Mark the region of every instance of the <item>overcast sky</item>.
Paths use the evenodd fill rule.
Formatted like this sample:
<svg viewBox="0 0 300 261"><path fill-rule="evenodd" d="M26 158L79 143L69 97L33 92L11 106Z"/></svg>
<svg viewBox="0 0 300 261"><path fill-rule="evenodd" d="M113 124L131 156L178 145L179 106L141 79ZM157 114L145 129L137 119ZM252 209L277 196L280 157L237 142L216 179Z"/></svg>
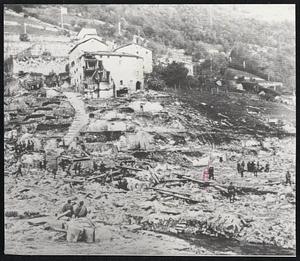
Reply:
<svg viewBox="0 0 300 261"><path fill-rule="evenodd" d="M289 4L249 4L247 5L235 5L238 6L242 10L243 10L250 13L245 15L247 16L272 22L288 20L294 22L295 20L295 5Z"/></svg>

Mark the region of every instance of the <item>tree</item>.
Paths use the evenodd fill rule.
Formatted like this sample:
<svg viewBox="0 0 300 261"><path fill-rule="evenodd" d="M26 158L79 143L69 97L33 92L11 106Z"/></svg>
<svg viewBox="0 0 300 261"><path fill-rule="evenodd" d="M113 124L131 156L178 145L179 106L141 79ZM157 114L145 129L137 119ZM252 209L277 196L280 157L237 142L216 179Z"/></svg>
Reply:
<svg viewBox="0 0 300 261"><path fill-rule="evenodd" d="M183 63L179 63L173 62L166 67L163 72L163 78L168 86L173 87L179 87L183 86L186 82L187 78L188 70L189 69L185 68Z"/></svg>
<svg viewBox="0 0 300 261"><path fill-rule="evenodd" d="M8 4L10 5L5 5L10 9L11 9L16 12L19 13L21 13L23 10L23 6L20 4Z"/></svg>

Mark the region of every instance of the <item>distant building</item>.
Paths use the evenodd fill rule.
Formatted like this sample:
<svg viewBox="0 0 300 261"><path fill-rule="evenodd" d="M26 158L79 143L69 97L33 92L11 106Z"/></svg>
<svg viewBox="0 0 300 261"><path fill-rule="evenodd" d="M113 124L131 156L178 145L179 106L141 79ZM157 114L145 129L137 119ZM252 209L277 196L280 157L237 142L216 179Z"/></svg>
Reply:
<svg viewBox="0 0 300 261"><path fill-rule="evenodd" d="M138 44L134 43L130 43L125 45L124 45L115 49L114 51L118 53L126 53L139 56L143 58L143 69L145 74L151 73L153 68L152 67L152 51L149 49Z"/></svg>
<svg viewBox="0 0 300 261"><path fill-rule="evenodd" d="M279 89L283 87L283 83L281 82L274 82L266 81L264 82L260 82L260 85L265 88L274 90L275 91L281 90Z"/></svg>

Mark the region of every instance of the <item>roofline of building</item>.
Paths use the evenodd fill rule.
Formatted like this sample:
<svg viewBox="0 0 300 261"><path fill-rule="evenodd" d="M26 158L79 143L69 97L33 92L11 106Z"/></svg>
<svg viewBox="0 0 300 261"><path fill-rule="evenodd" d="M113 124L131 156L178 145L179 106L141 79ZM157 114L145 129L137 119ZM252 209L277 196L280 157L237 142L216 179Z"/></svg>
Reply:
<svg viewBox="0 0 300 261"><path fill-rule="evenodd" d="M68 53L69 54L78 46L81 44L82 44L88 41L93 39L98 41L102 43L108 47L108 45L104 42L94 37L90 38L89 38L83 41L78 43L73 47L71 49Z"/></svg>
<svg viewBox="0 0 300 261"><path fill-rule="evenodd" d="M96 55L103 55L118 56L122 56L133 57L141 59L143 59L143 57L131 54L125 53L120 53L105 51L100 51L96 52L85 52L81 55L79 56L81 57L87 54Z"/></svg>
<svg viewBox="0 0 300 261"><path fill-rule="evenodd" d="M137 45L148 50L152 52L152 50L148 48L143 46L136 43L130 43L123 45L113 50L114 51L116 51L117 50L125 47L134 44L132 45Z"/></svg>
<svg viewBox="0 0 300 261"><path fill-rule="evenodd" d="M79 35L81 31L86 30L92 30L90 29L95 30L97 29L94 28L83 28L76 34Z"/></svg>

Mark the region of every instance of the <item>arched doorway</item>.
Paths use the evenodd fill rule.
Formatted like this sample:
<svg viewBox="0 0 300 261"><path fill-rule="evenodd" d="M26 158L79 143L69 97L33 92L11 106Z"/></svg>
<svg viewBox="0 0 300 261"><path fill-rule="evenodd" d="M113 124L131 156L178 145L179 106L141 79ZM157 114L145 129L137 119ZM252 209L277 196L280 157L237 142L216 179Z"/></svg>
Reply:
<svg viewBox="0 0 300 261"><path fill-rule="evenodd" d="M138 81L136 83L136 90L140 90L141 88L141 83L142 82Z"/></svg>

